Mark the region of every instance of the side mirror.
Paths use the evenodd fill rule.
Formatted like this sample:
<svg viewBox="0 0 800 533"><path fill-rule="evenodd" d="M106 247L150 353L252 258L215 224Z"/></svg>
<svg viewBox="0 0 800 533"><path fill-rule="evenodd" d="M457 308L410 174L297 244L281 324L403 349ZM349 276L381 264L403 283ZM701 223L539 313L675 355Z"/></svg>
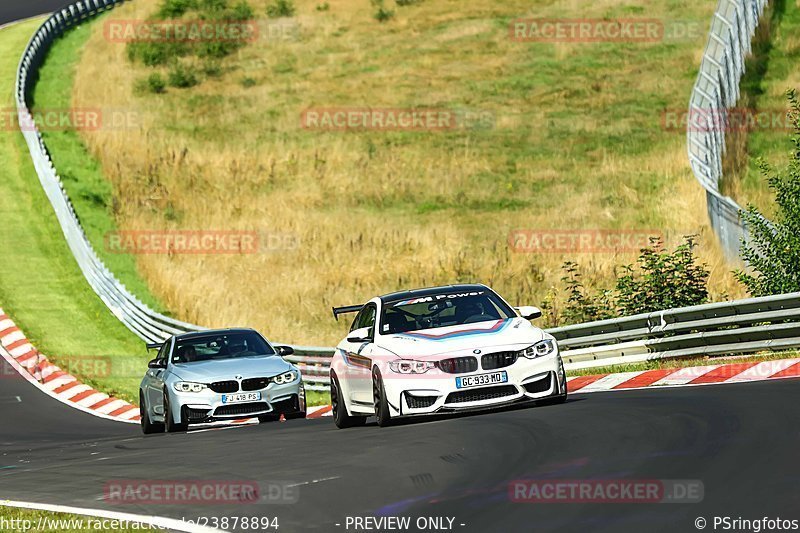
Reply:
<svg viewBox="0 0 800 533"><path fill-rule="evenodd" d="M526 319L531 320L539 318L542 316L542 311L538 307L532 306L522 306L517 308L519 315Z"/></svg>
<svg viewBox="0 0 800 533"><path fill-rule="evenodd" d="M347 341L355 343L366 342L371 342L371 328L366 327L364 328L359 328L350 332L347 337Z"/></svg>
<svg viewBox="0 0 800 533"><path fill-rule="evenodd" d="M166 366L165 361L158 359L154 359L148 362L148 368L154 369L158 369L165 368Z"/></svg>
<svg viewBox="0 0 800 533"><path fill-rule="evenodd" d="M281 345L275 345L274 347L277 352L280 356L285 356L292 355L294 354L294 350L291 346Z"/></svg>

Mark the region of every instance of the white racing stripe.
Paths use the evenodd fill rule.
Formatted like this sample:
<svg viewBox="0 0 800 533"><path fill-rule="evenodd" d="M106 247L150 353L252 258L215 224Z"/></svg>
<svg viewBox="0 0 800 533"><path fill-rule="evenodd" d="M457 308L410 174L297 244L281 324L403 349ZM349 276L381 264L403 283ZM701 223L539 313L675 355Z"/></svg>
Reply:
<svg viewBox="0 0 800 533"><path fill-rule="evenodd" d="M0 506L45 511L57 513L64 513L129 522L154 526L170 530L191 533L224 533L224 530L193 524L179 520L164 517L140 515L98 509L82 508L62 505L4 500L0 499Z"/></svg>
<svg viewBox="0 0 800 533"><path fill-rule="evenodd" d="M742 382L763 380L788 368L797 363L797 360L777 360L762 362L727 380L729 382Z"/></svg>
<svg viewBox="0 0 800 533"><path fill-rule="evenodd" d="M5 347L16 341L26 339L25 335L21 331L17 330L6 335L0 339L0 343Z"/></svg>
<svg viewBox="0 0 800 533"><path fill-rule="evenodd" d="M22 345L9 351L9 352L14 358L19 357L33 350L33 346L29 343L26 343Z"/></svg>
<svg viewBox="0 0 800 533"><path fill-rule="evenodd" d="M687 384L695 379L712 371L721 365L710 365L708 366L700 366L683 368L669 375L654 383L652 386L671 385L682 385Z"/></svg>
<svg viewBox="0 0 800 533"><path fill-rule="evenodd" d="M580 389L576 392L586 392L603 391L611 389L645 372L643 371L636 371L632 372L628 372L612 374L607 375L591 384Z"/></svg>
<svg viewBox="0 0 800 533"><path fill-rule="evenodd" d="M93 411L102 414L106 415L114 411L127 405L127 402L117 399Z"/></svg>
<svg viewBox="0 0 800 533"><path fill-rule="evenodd" d="M66 392L62 393L65 398L70 399L82 393L87 391L92 390L92 387L84 384L80 384L70 388Z"/></svg>
<svg viewBox="0 0 800 533"><path fill-rule="evenodd" d="M77 381L77 380L73 375L66 374L43 384L44 387L52 391L54 391L60 387L69 383Z"/></svg>
<svg viewBox="0 0 800 533"><path fill-rule="evenodd" d="M90 407L95 404L99 402L108 398L108 395L103 393L97 392L75 403L84 407Z"/></svg>

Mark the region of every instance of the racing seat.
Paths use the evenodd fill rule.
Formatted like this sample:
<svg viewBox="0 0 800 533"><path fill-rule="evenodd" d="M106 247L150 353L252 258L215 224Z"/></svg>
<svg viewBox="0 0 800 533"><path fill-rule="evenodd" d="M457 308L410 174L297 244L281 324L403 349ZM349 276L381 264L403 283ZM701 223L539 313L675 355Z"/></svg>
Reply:
<svg viewBox="0 0 800 533"><path fill-rule="evenodd" d="M402 314L397 312L388 312L386 315L386 322L389 326L389 330L384 333L397 333L417 329L410 323L412 322L409 318Z"/></svg>
<svg viewBox="0 0 800 533"><path fill-rule="evenodd" d="M197 357L195 346L189 345L179 347L176 354L176 358L178 362L183 363L193 362L196 361Z"/></svg>
<svg viewBox="0 0 800 533"><path fill-rule="evenodd" d="M458 324L463 324L472 323L497 319L498 317L485 311L485 304L480 302L470 302L457 306L456 309L455 316Z"/></svg>

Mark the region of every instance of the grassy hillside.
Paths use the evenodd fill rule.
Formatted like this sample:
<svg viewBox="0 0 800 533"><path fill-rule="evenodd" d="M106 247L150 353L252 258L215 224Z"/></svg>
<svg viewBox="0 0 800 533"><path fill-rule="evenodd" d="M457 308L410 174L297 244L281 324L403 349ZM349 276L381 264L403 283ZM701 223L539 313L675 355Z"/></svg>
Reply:
<svg viewBox="0 0 800 533"><path fill-rule="evenodd" d="M777 116L788 107L785 93L790 87L800 91L800 72L797 68L800 57L800 3L778 0L772 3L767 16L762 23L753 56L747 64L748 68L742 84L742 94L739 107L765 113L767 117ZM734 132L731 136L732 141L728 161L732 167L727 185L730 193L742 204L753 203L769 216L773 211L774 197L758 168L757 161L761 157L777 168L784 168L792 155L790 140L791 128L770 127L758 127L748 132Z"/></svg>
<svg viewBox="0 0 800 533"><path fill-rule="evenodd" d="M43 137L46 144L53 154L57 154L57 168L76 210L80 215L81 223L94 248L106 265L127 287L150 307L163 312L162 305L151 293L137 272L134 258L126 254L110 253L104 244L106 234L115 230L113 189L103 174L103 170L87 149L76 130L68 128L42 128ZM102 24L102 17L90 24L85 24L75 28L62 37L52 49L40 71L40 76L32 96L33 110L65 110L70 108L76 67L80 59L84 45L91 34L92 28Z"/></svg>
<svg viewBox="0 0 800 533"><path fill-rule="evenodd" d="M135 392L147 360L143 344L116 319L90 288L69 251L55 216L38 180L22 135L11 125L0 132L0 165L3 169L3 178L0 182L0 216L4 246L0 259L0 307L9 313L35 345L55 362L72 370L87 382L124 398L135 399ZM33 31L42 22L38 19L0 30L0 85L3 109L14 109L13 88L18 60ZM80 372L80 360L99 356L111 358L112 366L101 376Z"/></svg>
<svg viewBox="0 0 800 533"><path fill-rule="evenodd" d="M618 0L591 3L564 2L427 0L403 7L388 4L396 16L379 24L366 0L334 0L325 11L309 0L298 2L290 38L277 38L269 31L225 59L173 58L200 83L193 87L152 94L142 90L143 80L160 71L166 79L175 65L153 68L128 61L128 46L105 39L102 24L95 25L76 72L73 106L125 109L137 118L125 127L82 132L82 137L110 182L115 222L122 229L244 230L289 237L300 245L243 255L139 255L135 264L156 297L183 319L207 325L252 325L285 342L324 344L336 341L345 326L330 319L330 305L359 303L373 295L402 288L458 281L482 281L493 285L515 304L539 303L552 286L560 287L560 263L571 258L587 266L589 282L604 287L615 280L614 266L634 260L634 253L522 254L509 251L507 237L512 229L610 229L663 232L672 243L683 234L701 233L701 256L712 265L712 294L740 295L708 232L704 197L686 163L684 134L662 128L662 111L684 109L696 74L714 4L672 0L647 5ZM508 23L518 17L659 18L667 24L692 24L701 30L690 38L647 43L520 43L508 38ZM320 107L439 108L480 112L492 117L491 126L445 131L322 131L300 127L303 110ZM156 13L162 0L138 0L112 12L112 19L143 19ZM249 1L257 17L265 18L266 0Z"/></svg>

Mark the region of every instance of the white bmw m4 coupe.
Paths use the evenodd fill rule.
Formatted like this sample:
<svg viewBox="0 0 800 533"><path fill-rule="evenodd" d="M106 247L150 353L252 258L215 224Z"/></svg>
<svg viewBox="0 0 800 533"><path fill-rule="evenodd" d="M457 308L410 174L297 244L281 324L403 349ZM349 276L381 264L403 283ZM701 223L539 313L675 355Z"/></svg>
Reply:
<svg viewBox="0 0 800 533"><path fill-rule="evenodd" d="M541 316L541 310L530 306L514 308L486 285L453 285L394 293L374 298L365 304L334 308L334 317L347 313L357 313L346 337L338 345L331 364L331 402L335 423L340 428L364 424L368 416L375 416L379 426L389 425L394 419L442 412L481 409L519 402L563 403L566 399L567 389L564 368L555 339L529 321Z"/></svg>

